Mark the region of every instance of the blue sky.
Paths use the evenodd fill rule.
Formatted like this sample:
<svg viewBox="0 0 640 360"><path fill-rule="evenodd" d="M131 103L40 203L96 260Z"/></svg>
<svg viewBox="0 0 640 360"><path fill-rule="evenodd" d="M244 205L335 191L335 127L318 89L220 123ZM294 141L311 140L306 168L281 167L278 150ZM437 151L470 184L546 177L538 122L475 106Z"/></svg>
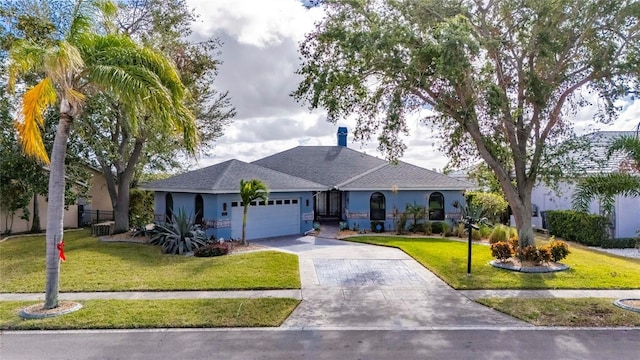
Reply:
<svg viewBox="0 0 640 360"><path fill-rule="evenodd" d="M205 166L234 158L245 161L252 161L300 145L335 145L337 126L347 126L351 132L355 124L353 119L341 121L338 125L329 124L323 111L309 112L307 108L295 102L288 94L294 90L301 79L295 72L300 64L297 44L323 16L321 7L305 8L299 0L186 0L200 15L200 20L194 27L194 39L217 35L223 42L221 60L225 63L220 67L215 86L223 91L228 90L238 113L233 124L226 129L225 134L218 142L211 157L199 159L198 167ZM430 169L442 169L448 160L438 152L434 135L429 127L420 123L417 116L409 121L410 135L404 139L408 147L402 160ZM640 101L628 101L617 122L609 126L597 125L602 130L634 130L640 120ZM574 119L576 132L580 134L592 131L595 125L593 119L596 109L588 106L580 109ZM353 143L350 136L347 146L383 158L377 151L375 140L367 144Z"/></svg>

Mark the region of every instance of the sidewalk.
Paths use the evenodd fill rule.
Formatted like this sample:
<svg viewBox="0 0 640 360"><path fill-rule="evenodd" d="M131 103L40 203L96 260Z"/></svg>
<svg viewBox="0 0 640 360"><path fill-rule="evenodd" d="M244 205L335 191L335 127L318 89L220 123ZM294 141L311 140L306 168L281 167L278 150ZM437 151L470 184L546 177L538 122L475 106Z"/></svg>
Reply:
<svg viewBox="0 0 640 360"><path fill-rule="evenodd" d="M191 299L208 299L231 298L294 298L300 300L302 299L301 290L297 289L291 290L260 290L238 291L187 291L127 292L81 292L59 293L59 300L83 300L106 299L139 300ZM0 301L18 301L25 300L32 301L44 300L45 293L0 293Z"/></svg>
<svg viewBox="0 0 640 360"><path fill-rule="evenodd" d="M236 291L174 291L140 292L81 292L59 293L59 300L82 300L105 299L140 300L187 299L249 298L291 298L303 300L303 290L294 289L292 290L258 290ZM640 298L640 289L628 290L595 290L590 290L457 290L458 293L472 300L494 297L503 298L613 298L617 299L628 298ZM33 301L44 300L44 293L0 293L0 301ZM393 296L393 289L387 289L387 297ZM331 296L326 290L319 290L326 296ZM308 290L304 293L311 294L315 290ZM346 298L349 294L339 294Z"/></svg>

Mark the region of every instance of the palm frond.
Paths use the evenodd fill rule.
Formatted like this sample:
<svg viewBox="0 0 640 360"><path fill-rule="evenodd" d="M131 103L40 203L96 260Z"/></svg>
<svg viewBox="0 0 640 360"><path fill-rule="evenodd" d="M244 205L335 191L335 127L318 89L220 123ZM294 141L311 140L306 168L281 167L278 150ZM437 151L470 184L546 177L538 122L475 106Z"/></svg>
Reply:
<svg viewBox="0 0 640 360"><path fill-rule="evenodd" d="M640 196L640 177L625 173L612 173L608 174L593 175L582 180L578 185L575 193L573 197L572 206L575 210L588 212L591 201L596 199L600 201L602 208L607 212L611 212L615 201L615 196L618 195L629 197L636 197Z"/></svg>
<svg viewBox="0 0 640 360"><path fill-rule="evenodd" d="M56 103L56 91L50 78L46 78L26 92L23 98L22 121L15 124L16 129L19 135L21 144L26 154L46 163L50 162L42 139L41 129L44 125L44 119L43 114L47 107Z"/></svg>
<svg viewBox="0 0 640 360"><path fill-rule="evenodd" d="M632 136L623 136L618 138L617 138L610 143L607 153L607 158L611 158L612 154L616 152L622 152L633 161L634 161L637 166L640 166L640 138Z"/></svg>
<svg viewBox="0 0 640 360"><path fill-rule="evenodd" d="M8 67L8 85L9 91L13 91L16 82L20 75L33 71L38 71L43 70L44 66L43 60L46 48L40 46L33 42L30 41L18 40L11 48L9 52L9 57L10 63Z"/></svg>

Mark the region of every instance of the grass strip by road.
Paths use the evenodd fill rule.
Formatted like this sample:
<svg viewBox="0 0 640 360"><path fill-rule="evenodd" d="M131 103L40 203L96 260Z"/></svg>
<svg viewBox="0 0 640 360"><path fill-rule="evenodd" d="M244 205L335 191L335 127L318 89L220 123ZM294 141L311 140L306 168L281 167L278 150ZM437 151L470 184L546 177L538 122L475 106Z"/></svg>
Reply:
<svg viewBox="0 0 640 360"><path fill-rule="evenodd" d="M599 252L577 245L571 244L571 253L562 263L571 266L569 270L554 273L536 274L521 273L495 268L488 264L492 257L488 246L477 244L472 245L472 277L467 277L467 243L440 238L408 238L375 236L349 237L349 241L396 247L404 251L446 282L455 289L636 289L640 287L638 280L640 273L640 259L631 259Z"/></svg>
<svg viewBox="0 0 640 360"><path fill-rule="evenodd" d="M84 306L75 312L56 317L34 320L23 320L18 315L19 309L35 303L26 301L8 301L0 302L0 330L20 330L87 329L120 329L143 328L195 328L234 327L278 327L298 305L299 300L286 298L257 298L255 299L192 299L170 300L97 300L77 301Z"/></svg>
<svg viewBox="0 0 640 360"><path fill-rule="evenodd" d="M236 290L259 289L300 289L298 259L296 255L273 251L264 251L205 258L161 254L160 247L144 244L102 242L90 235L88 231L74 231L65 233L65 253L67 261L60 265L60 291L65 292L96 291L151 291L174 290ZM41 292L45 287L45 244L44 235L9 239L0 244L0 292Z"/></svg>
<svg viewBox="0 0 640 360"><path fill-rule="evenodd" d="M575 299L557 298L483 298L476 301L489 307L537 326L593 327L640 327L640 313L619 308L613 304L614 299L591 298L579 298Z"/></svg>

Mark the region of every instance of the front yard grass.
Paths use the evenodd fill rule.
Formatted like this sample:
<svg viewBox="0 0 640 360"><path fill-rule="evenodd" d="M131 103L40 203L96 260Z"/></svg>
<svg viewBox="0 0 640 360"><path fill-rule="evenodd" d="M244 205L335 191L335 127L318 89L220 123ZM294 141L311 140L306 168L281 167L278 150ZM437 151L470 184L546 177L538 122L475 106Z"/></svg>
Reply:
<svg viewBox="0 0 640 360"><path fill-rule="evenodd" d="M65 232L65 253L67 261L60 265L60 292L196 290L296 289L301 287L299 275L298 259L296 255L273 251L263 251L219 257L203 258L161 254L160 247L143 244L101 242L87 231ZM34 236L9 239L0 244L0 292L42 292L45 288L45 236Z"/></svg>
<svg viewBox="0 0 640 360"><path fill-rule="evenodd" d="M483 298L476 301L480 303L537 326L595 327L625 327L640 326L640 313L622 309L613 305L614 299L590 298L567 299L549 298L528 299L516 298Z"/></svg>
<svg viewBox="0 0 640 360"><path fill-rule="evenodd" d="M467 243L439 238L405 238L377 236L350 237L346 240L400 248L454 288L459 289L635 289L640 287L640 259L630 259L594 251L578 245L570 244L571 253L562 263L571 266L569 270L554 273L538 274L519 273L495 268L487 263L492 259L488 245L472 244L472 277L467 277Z"/></svg>
<svg viewBox="0 0 640 360"><path fill-rule="evenodd" d="M0 302L0 330L21 330L86 329L176 328L249 327L278 327L298 305L299 300L286 298L258 298L256 299L196 299L174 300L96 300L78 301L84 305L81 310L58 317L35 320L23 320L18 315L18 310L34 303L26 301L10 301Z"/></svg>

